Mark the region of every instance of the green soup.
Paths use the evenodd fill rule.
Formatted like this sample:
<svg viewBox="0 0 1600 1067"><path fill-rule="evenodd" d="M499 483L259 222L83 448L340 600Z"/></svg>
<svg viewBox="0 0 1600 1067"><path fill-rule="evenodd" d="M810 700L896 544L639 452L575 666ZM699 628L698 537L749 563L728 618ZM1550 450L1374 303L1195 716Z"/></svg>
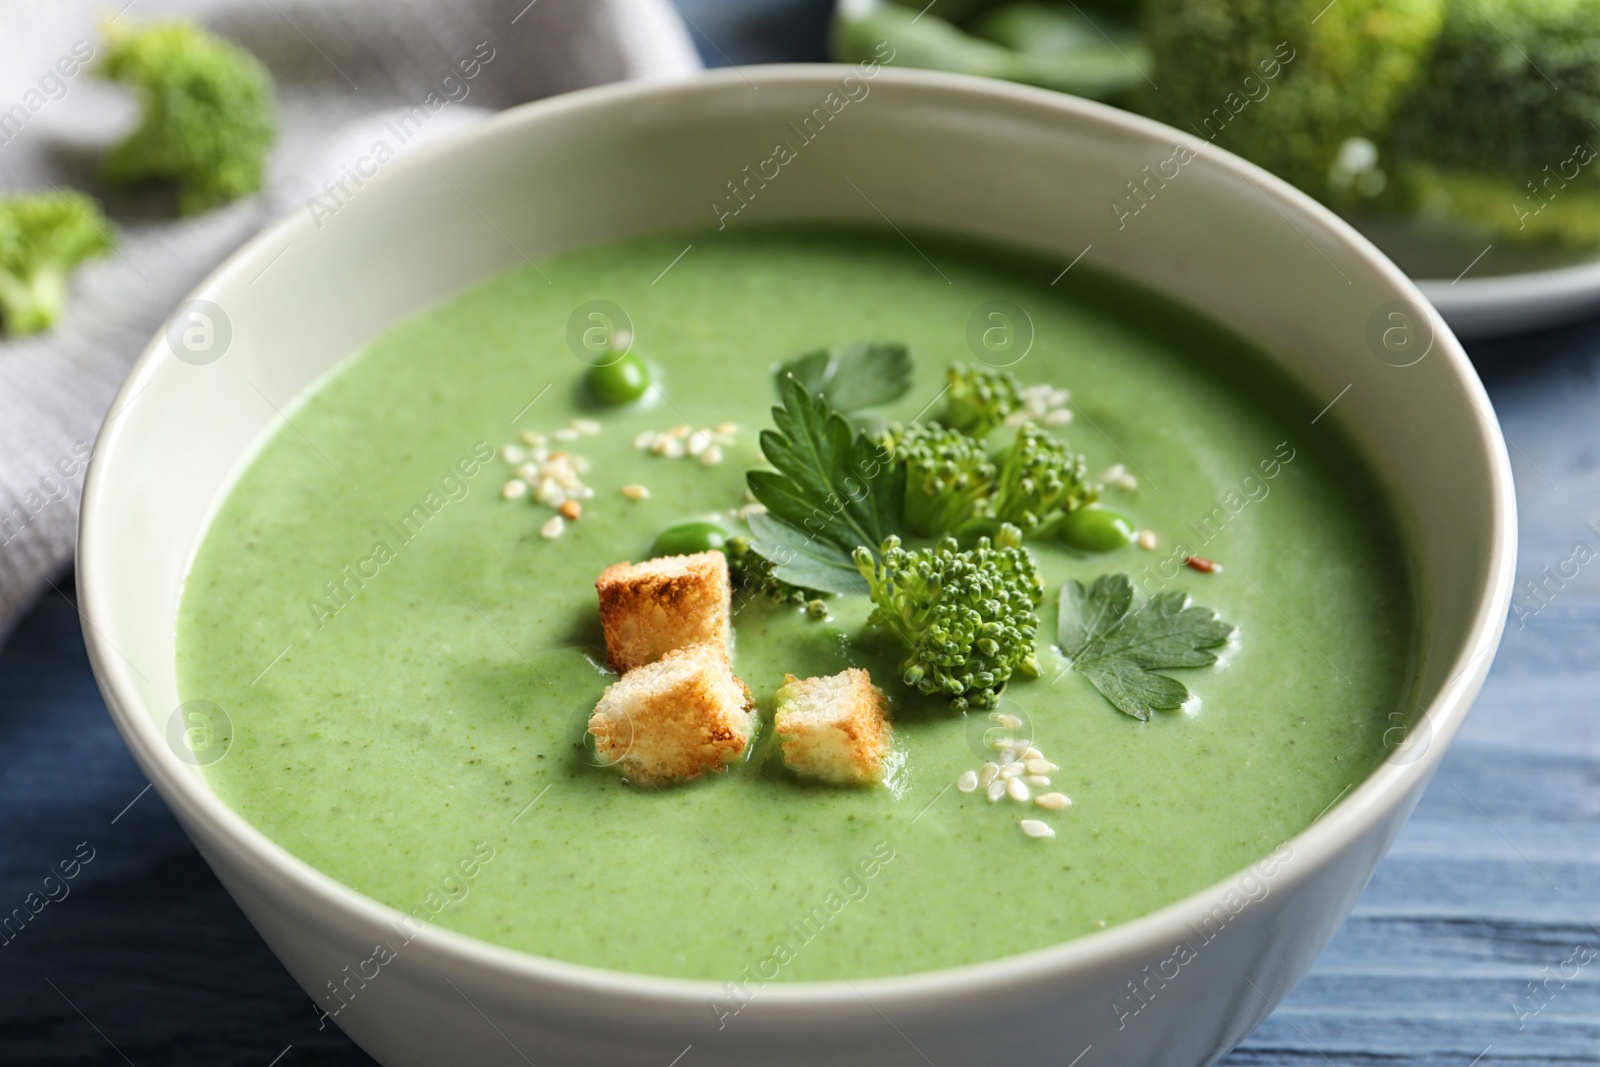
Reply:
<svg viewBox="0 0 1600 1067"><path fill-rule="evenodd" d="M184 591L177 646L183 697L214 702L232 721L232 746L206 772L218 795L283 847L333 877L420 920L532 953L611 969L708 979L817 980L900 974L981 961L1060 942L1148 913L1246 867L1310 824L1381 761L1383 734L1407 712L1417 628L1408 555L1390 506L1331 416L1239 339L1134 286L1025 254L923 235L757 228L699 235L666 237L586 250L497 278L405 322L357 353L298 404L240 475L199 548ZM1016 375L1072 389L1075 421L1058 429L1097 472L1120 462L1139 482L1103 498L1160 540L1093 557L1029 541L1050 588L1040 626L1041 677L1012 682L1004 709L1024 719L1072 807L1051 813L951 787L980 762L987 717L908 690L896 678L901 649L866 628L867 600L838 597L825 621L763 600L738 611L734 663L768 721L782 679L865 666L893 700L897 768L888 786L853 790L799 782L759 743L751 761L676 789L634 789L595 764L582 743L586 718L606 685L593 579L610 562L642 559L663 527L739 507L775 395L771 366L808 349L866 338L907 342L918 358L913 390L884 414L909 420L937 399L948 362L972 359L967 333L975 308L999 299L1025 307L1036 335ZM1199 700L1143 723L1118 712L1053 649L1058 586L1113 571L1129 572L1144 591L1183 590L1239 628L1218 667L1174 672ZM495 452L524 428L548 432L577 418L598 420L602 432L560 445L587 458L594 496L559 538L540 536L551 509L500 495L511 468ZM599 297L627 309L637 350L656 368L662 392L640 406L600 410L587 403L567 334L574 308ZM725 423L741 428L718 465L654 455L633 445L641 431ZM1018 831L1020 817L1047 821L1056 836L1037 840ZM1223 563L1220 574L1181 566L1186 551Z"/></svg>

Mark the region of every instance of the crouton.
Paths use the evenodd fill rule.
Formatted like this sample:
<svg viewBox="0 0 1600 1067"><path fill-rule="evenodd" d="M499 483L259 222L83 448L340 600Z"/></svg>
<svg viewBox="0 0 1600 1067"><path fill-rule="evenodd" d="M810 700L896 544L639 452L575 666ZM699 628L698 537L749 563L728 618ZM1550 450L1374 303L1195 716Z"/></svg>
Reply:
<svg viewBox="0 0 1600 1067"><path fill-rule="evenodd" d="M656 661L669 651L708 641L718 642L726 651L729 637L731 593L727 560L723 553L715 550L691 555L662 557L637 564L618 563L604 569L596 582L602 623L611 666L621 674Z"/></svg>
<svg viewBox="0 0 1600 1067"><path fill-rule="evenodd" d="M786 685L778 690L775 723L785 765L799 774L838 784L858 784L881 780L890 748L890 733L885 695L872 683L867 671L853 667L833 676L800 679L786 674Z"/></svg>
<svg viewBox="0 0 1600 1067"><path fill-rule="evenodd" d="M634 782L653 785L696 778L707 770L720 771L744 754L758 721L748 687L733 673L724 644L718 639L670 651L654 662L632 670L606 688L587 724L598 754Z"/></svg>

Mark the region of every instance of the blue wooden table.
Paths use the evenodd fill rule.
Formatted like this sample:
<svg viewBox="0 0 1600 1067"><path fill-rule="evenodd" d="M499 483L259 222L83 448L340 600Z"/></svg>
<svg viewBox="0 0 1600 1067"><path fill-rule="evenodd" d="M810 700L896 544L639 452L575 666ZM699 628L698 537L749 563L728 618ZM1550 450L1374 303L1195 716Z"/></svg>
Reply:
<svg viewBox="0 0 1600 1067"><path fill-rule="evenodd" d="M1231 1067L1523 1064L1600 1064L1600 724L1593 711L1600 685L1600 572L1600 559L1549 582L1542 602L1523 594L1481 700L1405 831L1322 961L1274 1014L1225 1063ZM0 1065L358 1065L372 1062L334 1028L319 1029L313 1008L232 904L127 754L102 707L85 658L76 615L67 595L50 594L0 651L0 912L20 905L66 863L76 876L53 884L54 899L0 949ZM1473 347L1511 445L1521 512L1519 582L1559 573L1579 542L1600 554L1600 320L1576 328ZM822 57L828 2L821 0L680 0L710 65Z"/></svg>

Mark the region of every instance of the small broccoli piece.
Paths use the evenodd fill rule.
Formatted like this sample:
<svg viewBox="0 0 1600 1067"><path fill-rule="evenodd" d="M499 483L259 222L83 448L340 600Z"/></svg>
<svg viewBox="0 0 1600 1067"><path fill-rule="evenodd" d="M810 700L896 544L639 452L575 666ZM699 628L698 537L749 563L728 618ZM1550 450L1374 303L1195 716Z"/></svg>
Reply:
<svg viewBox="0 0 1600 1067"><path fill-rule="evenodd" d="M945 425L980 439L1006 421L1007 417L1024 405L1024 389L1014 374L1000 369L957 362L951 364L947 371L948 386L941 420Z"/></svg>
<svg viewBox="0 0 1600 1067"><path fill-rule="evenodd" d="M181 214L194 216L260 190L266 157L276 133L272 81L265 67L253 55L185 20L163 20L136 27L105 26L107 52L96 72L103 78L132 87L140 99L142 114L139 127L108 154L104 164L107 180L126 185L156 180L176 184Z"/></svg>
<svg viewBox="0 0 1600 1067"><path fill-rule="evenodd" d="M1000 461L998 483L988 511L989 517L1017 526L1025 536L1045 529L1067 513L1097 499L1097 488L1088 482L1087 462L1084 457L1071 451L1065 443L1031 424L1025 424L1019 428L1015 441Z"/></svg>
<svg viewBox="0 0 1600 1067"><path fill-rule="evenodd" d="M0 323L7 335L16 336L40 332L54 325L64 310L71 273L84 260L106 254L113 246L109 224L94 201L81 193L73 191L0 197Z"/></svg>
<svg viewBox="0 0 1600 1067"><path fill-rule="evenodd" d="M867 547L858 547L853 555L858 568L868 583L874 607L872 618L899 636L912 650L900 667L903 682L925 694L945 694L957 710L992 708L1015 671L1034 677L1039 673L1033 641L1045 586L1015 527L1005 525L994 540L980 537L973 549L962 551L954 538L946 538L933 548L905 550L896 536L883 542L878 561Z"/></svg>
<svg viewBox="0 0 1600 1067"><path fill-rule="evenodd" d="M738 535L729 538L723 547L728 563L731 584L752 596L765 596L777 602L805 606L813 618L826 617L826 603L822 599L826 594L786 582L772 575L773 563L752 551L749 537ZM823 603L821 612L810 610L813 601Z"/></svg>
<svg viewBox="0 0 1600 1067"><path fill-rule="evenodd" d="M886 435L883 446L907 467L905 520L908 530L915 535L937 537L954 531L962 523L985 514L988 496L994 489L998 472L981 441L962 432L942 426L917 423Z"/></svg>
<svg viewBox="0 0 1600 1067"><path fill-rule="evenodd" d="M1382 144L1402 98L1415 82L1443 23L1446 0L1264 0L1152 0L1142 23L1154 61L1153 81L1161 90L1147 92L1141 110L1247 157L1322 200L1338 205L1362 205L1382 192L1382 179L1348 182L1338 166L1340 149L1353 139Z"/></svg>
<svg viewBox="0 0 1600 1067"><path fill-rule="evenodd" d="M1477 0L1453 4L1422 76L1402 104L1394 125L1391 150L1412 203L1425 216L1487 229L1496 239L1592 243L1600 239L1600 197L1590 174L1600 140L1600 0Z"/></svg>

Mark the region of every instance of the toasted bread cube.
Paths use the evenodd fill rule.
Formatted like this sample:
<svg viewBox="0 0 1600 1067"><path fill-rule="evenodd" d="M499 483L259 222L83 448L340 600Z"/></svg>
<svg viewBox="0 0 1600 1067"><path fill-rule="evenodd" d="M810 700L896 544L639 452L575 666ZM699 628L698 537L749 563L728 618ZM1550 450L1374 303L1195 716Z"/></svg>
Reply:
<svg viewBox="0 0 1600 1067"><path fill-rule="evenodd" d="M801 679L786 674L786 685L778 690L775 723L785 764L798 774L838 784L859 784L881 780L890 748L887 700L864 669L852 668L832 676Z"/></svg>
<svg viewBox="0 0 1600 1067"><path fill-rule="evenodd" d="M696 778L706 771L721 771L744 754L758 721L749 690L734 673L722 641L712 640L668 652L653 663L634 669L607 687L590 718L587 731L594 737L596 752L634 782L653 785Z"/></svg>
<svg viewBox="0 0 1600 1067"><path fill-rule="evenodd" d="M600 605L600 613L611 666L622 674L656 661L669 651L712 640L727 650L730 622L731 590L726 556L716 550L690 555L662 557L637 564L621 563L605 568L596 582Z"/></svg>

